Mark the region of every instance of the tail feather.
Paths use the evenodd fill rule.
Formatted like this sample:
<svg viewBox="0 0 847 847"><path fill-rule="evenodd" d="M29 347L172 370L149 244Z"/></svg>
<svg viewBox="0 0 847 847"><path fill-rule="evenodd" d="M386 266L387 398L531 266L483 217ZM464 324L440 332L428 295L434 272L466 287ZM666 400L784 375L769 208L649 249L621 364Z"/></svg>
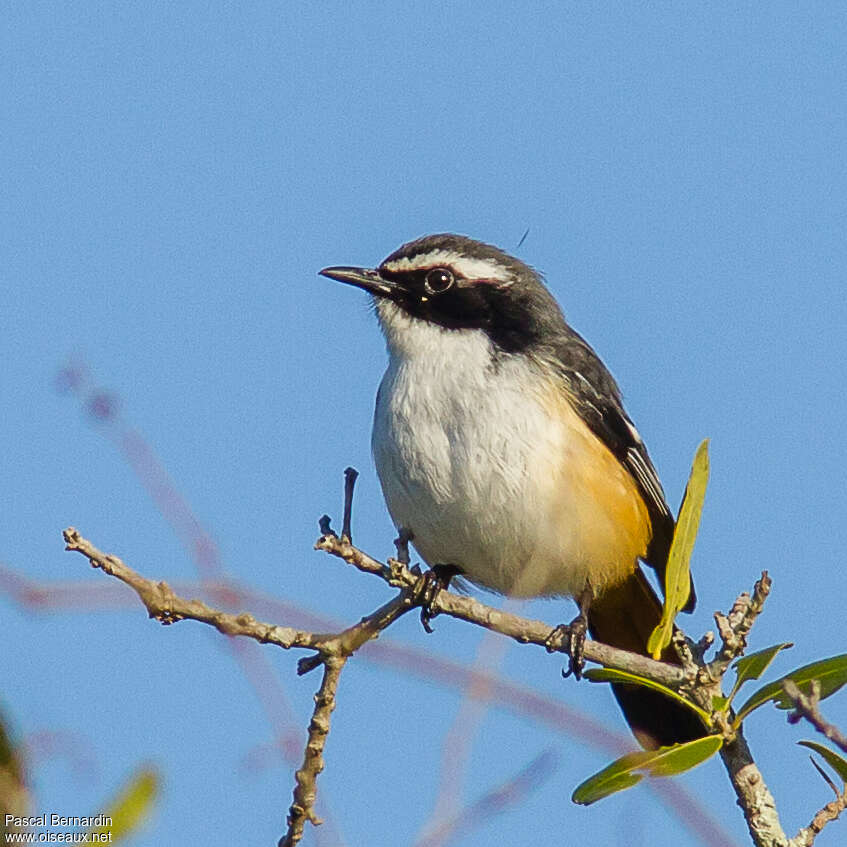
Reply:
<svg viewBox="0 0 847 847"><path fill-rule="evenodd" d="M592 638L615 647L646 655L648 638L661 619L661 603L640 568L625 582L607 589L593 601L588 613L588 627ZM648 749L693 740L705 734L705 729L693 712L655 691L640 685L612 684L613 692L633 733L641 744ZM663 661L679 663L674 648L670 646L662 654Z"/></svg>

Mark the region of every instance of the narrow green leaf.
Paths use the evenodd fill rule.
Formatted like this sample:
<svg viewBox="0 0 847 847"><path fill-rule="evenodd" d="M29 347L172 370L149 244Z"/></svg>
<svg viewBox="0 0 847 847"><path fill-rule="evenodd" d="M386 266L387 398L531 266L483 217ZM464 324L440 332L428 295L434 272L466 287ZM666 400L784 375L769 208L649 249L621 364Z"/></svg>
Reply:
<svg viewBox="0 0 847 847"><path fill-rule="evenodd" d="M812 680L818 680L820 687L820 698L824 699L834 693L847 682L847 653L836 656L801 667L775 681L764 686L750 696L739 710L734 725L739 726L742 720L752 711L770 701L775 701L777 708L790 709L793 705L782 690L782 681L792 679L804 693L809 694Z"/></svg>
<svg viewBox="0 0 847 847"><path fill-rule="evenodd" d="M665 577L665 598L661 621L651 635L646 649L657 660L666 646L670 644L673 632L673 622L688 600L690 592L690 560L697 534L709 476L708 438L698 446L678 517L669 554Z"/></svg>
<svg viewBox="0 0 847 847"><path fill-rule="evenodd" d="M793 647L792 643L788 642L769 647L745 656L737 661L734 666L737 676L735 683L729 697L730 702L745 681L759 679L781 650Z"/></svg>
<svg viewBox="0 0 847 847"><path fill-rule="evenodd" d="M607 796L635 785L645 776L671 776L691 769L709 758L721 748L724 739L716 735L710 735L693 741L661 748L654 751L636 751L623 756L585 781L573 791L572 799L576 804L589 805Z"/></svg>
<svg viewBox="0 0 847 847"><path fill-rule="evenodd" d="M683 705L695 712L707 727L711 725L710 717L708 713L675 691L652 680L631 673L609 668L594 668L585 672L584 676L592 682L610 682L635 684L650 688Z"/></svg>
<svg viewBox="0 0 847 847"><path fill-rule="evenodd" d="M642 780L643 776L632 772L624 767L624 759L621 758L579 785L572 794L572 802L582 805L590 805L610 795L627 789L635 785ZM615 769L616 764L621 767Z"/></svg>
<svg viewBox="0 0 847 847"><path fill-rule="evenodd" d="M137 769L108 806L104 814L112 819L111 825L95 828L89 832L98 834L111 833L111 843L134 832L150 812L159 790L159 776L157 771L150 767L142 767Z"/></svg>
<svg viewBox="0 0 847 847"><path fill-rule="evenodd" d="M728 697L716 695L712 697L712 709L716 712L721 712L726 710L730 701Z"/></svg>
<svg viewBox="0 0 847 847"><path fill-rule="evenodd" d="M818 753L829 764L842 780L843 784L847 787L847 759L843 758L840 754L821 744L813 741L802 740L797 743L810 749Z"/></svg>

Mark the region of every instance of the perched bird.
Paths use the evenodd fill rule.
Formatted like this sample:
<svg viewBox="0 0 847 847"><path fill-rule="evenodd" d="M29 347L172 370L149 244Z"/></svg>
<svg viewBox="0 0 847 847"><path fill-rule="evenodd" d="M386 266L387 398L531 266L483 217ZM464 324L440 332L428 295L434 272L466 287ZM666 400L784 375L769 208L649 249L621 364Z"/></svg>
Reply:
<svg viewBox="0 0 847 847"><path fill-rule="evenodd" d="M455 573L477 585L513 597L572 596L581 608L573 632L585 624L595 640L644 654L649 635L660 619L661 605L639 565L641 559L663 576L675 523L647 450L623 407L617 383L588 343L567 324L560 308L535 269L493 246L454 234L436 234L405 243L375 268L327 267L321 275L362 288L371 295L390 358L377 395L372 437L373 456L388 508L395 525L410 532L417 551L446 584ZM652 748L701 736L705 732L691 712L648 688L616 685L615 694L635 735L644 746Z"/></svg>

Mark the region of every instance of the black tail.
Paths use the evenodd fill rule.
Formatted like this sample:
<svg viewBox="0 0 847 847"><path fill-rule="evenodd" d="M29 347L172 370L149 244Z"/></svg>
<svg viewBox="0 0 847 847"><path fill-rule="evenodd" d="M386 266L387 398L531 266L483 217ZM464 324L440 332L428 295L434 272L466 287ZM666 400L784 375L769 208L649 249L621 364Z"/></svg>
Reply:
<svg viewBox="0 0 847 847"><path fill-rule="evenodd" d="M629 579L619 585L609 588L593 601L588 614L589 632L594 639L625 650L645 654L648 639L661 617L661 603L639 567ZM645 748L650 749L691 740L705 735L706 731L694 712L654 691L641 685L612 684L613 692L634 735ZM678 657L670 645L661 656L664 661L678 663Z"/></svg>

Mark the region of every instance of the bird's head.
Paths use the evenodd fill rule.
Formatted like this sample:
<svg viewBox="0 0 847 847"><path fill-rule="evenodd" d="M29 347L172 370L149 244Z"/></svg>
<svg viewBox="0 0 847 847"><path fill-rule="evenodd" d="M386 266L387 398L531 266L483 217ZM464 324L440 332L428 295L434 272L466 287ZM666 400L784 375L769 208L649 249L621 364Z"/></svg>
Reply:
<svg viewBox="0 0 847 847"><path fill-rule="evenodd" d="M402 331L402 327L421 322L451 331L483 331L498 349L508 353L522 352L564 324L558 305L543 283L539 274L526 264L495 247L460 235L438 234L423 237L403 245L387 257L377 268L329 267L319 272L326 277L360 287L373 295L385 334Z"/></svg>

